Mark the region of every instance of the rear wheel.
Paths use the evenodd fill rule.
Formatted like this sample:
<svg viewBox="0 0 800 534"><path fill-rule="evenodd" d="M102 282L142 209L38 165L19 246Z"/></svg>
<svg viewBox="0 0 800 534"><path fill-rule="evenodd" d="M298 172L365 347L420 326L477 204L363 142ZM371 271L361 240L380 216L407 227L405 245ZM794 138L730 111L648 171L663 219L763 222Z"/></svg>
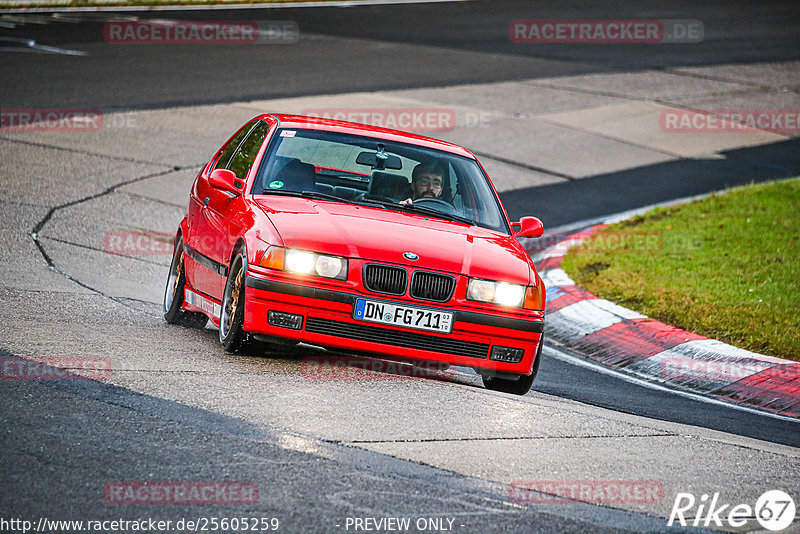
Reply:
<svg viewBox="0 0 800 534"><path fill-rule="evenodd" d="M543 343L543 335L540 339L531 375L519 375L519 379L493 377L489 376L482 376L482 380L485 388L495 391L499 391L519 395L524 395L529 392L538 372Z"/></svg>
<svg viewBox="0 0 800 534"><path fill-rule="evenodd" d="M184 299L185 278L184 259L184 250L182 238L178 238L175 246L165 290L162 308L165 320L169 323L187 327L201 328L205 326L208 320L204 313L184 311L182 307Z"/></svg>
<svg viewBox="0 0 800 534"><path fill-rule="evenodd" d="M245 294L246 260L245 255L239 252L231 263L224 291L219 330L219 338L224 350L231 353L254 352L261 352L267 348L267 344L258 341L249 333L244 330L243 325Z"/></svg>

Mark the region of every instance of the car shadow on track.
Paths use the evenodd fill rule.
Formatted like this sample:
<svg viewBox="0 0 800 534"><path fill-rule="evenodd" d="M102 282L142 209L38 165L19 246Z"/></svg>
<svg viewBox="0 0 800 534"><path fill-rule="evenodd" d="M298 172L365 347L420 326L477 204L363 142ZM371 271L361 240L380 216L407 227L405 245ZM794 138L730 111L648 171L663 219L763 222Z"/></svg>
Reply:
<svg viewBox="0 0 800 534"><path fill-rule="evenodd" d="M226 353L219 347L220 354L235 359L241 364L252 364L260 367L268 360L273 361L275 365L299 375L308 380L331 381L349 380L353 381L398 380L427 380L474 386L482 389L480 377L470 369L453 366L446 363L430 361L413 361L379 354L344 352L302 343L282 345L265 344L235 353ZM217 345L218 330L209 324L202 331L204 336L208 336L213 344Z"/></svg>

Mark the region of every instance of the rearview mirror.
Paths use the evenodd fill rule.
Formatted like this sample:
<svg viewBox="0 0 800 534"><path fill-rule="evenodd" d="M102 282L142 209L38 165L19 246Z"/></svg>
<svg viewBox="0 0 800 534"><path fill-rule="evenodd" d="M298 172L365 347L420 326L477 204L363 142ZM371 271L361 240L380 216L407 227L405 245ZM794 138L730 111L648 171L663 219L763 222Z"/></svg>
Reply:
<svg viewBox="0 0 800 534"><path fill-rule="evenodd" d="M379 151L378 153L365 151L358 154L356 161L356 163L363 165L368 165L372 169L382 170L387 169L399 170L402 169L402 162L398 156L386 154L385 152Z"/></svg>
<svg viewBox="0 0 800 534"><path fill-rule="evenodd" d="M515 237L528 238L537 238L542 236L544 231L544 226L542 222L538 217L522 217L519 222L512 223L512 229L514 232Z"/></svg>
<svg viewBox="0 0 800 534"><path fill-rule="evenodd" d="M212 187L238 195L240 193L244 183L236 177L235 173L227 169L220 169L222 168L213 170L209 178L209 182Z"/></svg>

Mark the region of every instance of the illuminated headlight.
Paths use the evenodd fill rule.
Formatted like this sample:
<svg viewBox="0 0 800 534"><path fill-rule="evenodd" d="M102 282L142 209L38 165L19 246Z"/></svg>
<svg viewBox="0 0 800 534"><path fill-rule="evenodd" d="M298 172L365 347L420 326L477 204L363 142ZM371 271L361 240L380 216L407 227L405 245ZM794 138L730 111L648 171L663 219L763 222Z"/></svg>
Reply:
<svg viewBox="0 0 800 534"><path fill-rule="evenodd" d="M317 275L323 277L329 278L346 279L347 275L347 263L345 259L338 257L324 255L306 251L291 249L287 249L285 259L285 270L301 274Z"/></svg>
<svg viewBox="0 0 800 534"><path fill-rule="evenodd" d="M320 254L308 251L293 249L285 249L273 246L265 252L260 262L260 266L308 275L312 275L343 280L347 279L348 264L345 258Z"/></svg>
<svg viewBox="0 0 800 534"><path fill-rule="evenodd" d="M496 304L511 307L522 307L524 301L526 287L520 285L476 279L470 279L467 291L467 299L472 300Z"/></svg>
<svg viewBox="0 0 800 534"><path fill-rule="evenodd" d="M285 261L285 270L303 274L313 274L316 262L316 257L313 253L305 251L288 249L286 252Z"/></svg>
<svg viewBox="0 0 800 534"><path fill-rule="evenodd" d="M524 286L503 283L499 283L496 287L495 297L494 299L495 303L505 306L521 307L525 294L525 290Z"/></svg>

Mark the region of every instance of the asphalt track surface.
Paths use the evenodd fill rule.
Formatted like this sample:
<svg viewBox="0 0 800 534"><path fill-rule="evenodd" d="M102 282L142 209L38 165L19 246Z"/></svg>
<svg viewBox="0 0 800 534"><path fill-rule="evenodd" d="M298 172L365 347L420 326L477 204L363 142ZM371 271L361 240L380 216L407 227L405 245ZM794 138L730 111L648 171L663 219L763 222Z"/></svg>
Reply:
<svg viewBox="0 0 800 534"><path fill-rule="evenodd" d="M369 90L443 86L597 72L611 73L680 66L799 60L800 6L792 2L758 3L740 2L698 7L692 2L610 2L592 6L503 1L368 7L213 12L214 20L296 20L302 32L347 38L332 47L329 41L265 49L224 46L204 48L201 56L193 47L113 47L102 42L102 21L22 27L2 33L68 49L77 43L91 51L88 61L56 54L0 53L0 105L12 107L89 107L107 110L164 108L175 106ZM247 479L257 482L262 493L258 508L235 510L236 515L274 515L296 530L335 531L333 520L350 515L455 516L477 532L658 531L666 528L663 519L595 506L507 507L493 483L327 440L313 439L108 384L77 382L56 383L2 382L2 484L0 508L3 517L39 517L44 510L57 518L174 517L198 515L197 509L149 508L146 514L96 505L95 481L141 479L143 473L157 473L161 480ZM794 140L731 152L720 160L685 160L524 190L503 199L512 219L533 212L553 227L666 200L718 190L728 185L800 175L800 143ZM689 425L795 447L800 446L798 425L651 390L546 356L534 391L646 418ZM529 48L508 43L508 20L523 18L644 18L705 20L706 38L700 44L663 46L612 45L592 48L570 45ZM180 11L138 16L166 18L213 18L206 13ZM201 342L213 343L213 335L203 335Z"/></svg>
<svg viewBox="0 0 800 534"><path fill-rule="evenodd" d="M141 18L217 20L288 20L297 22L301 33L348 37L354 41L306 43L302 46L256 47L245 45L208 46L199 54L192 46L104 46L102 29L107 15L94 23L25 26L23 35L45 45L72 43L91 44L89 61L54 55L3 58L0 88L5 99L19 106L89 106L103 108L145 108L371 90L442 86L603 72L620 72L688 66L798 59L796 40L800 27L800 8L793 2L754 3L741 0L709 5L683 0L669 3L614 1L597 4L578 2L534 2L501 0L493 1L308 9L135 12ZM704 22L705 34L703 42L665 46L622 44L591 47L568 44L529 47L509 42L508 23L515 19L696 19Z"/></svg>
<svg viewBox="0 0 800 534"><path fill-rule="evenodd" d="M674 67L791 60L798 58L797 38L800 34L800 8L793 2L756 3L737 0L720 5L698 5L694 2L604 2L600 5L499 1L267 10L135 12L139 18L202 20L295 21L302 34L343 37L336 42L310 39L299 44L258 47L246 45L205 46L200 54L193 46L108 46L103 40L103 25L111 16L107 13L85 15L98 20L72 23L29 25L13 30L0 29L1 35L34 39L39 44L57 46L80 43L90 52L87 58L50 54L4 54L1 58L0 107L97 107L104 111L153 108L373 90L430 87L596 73L623 73L655 68L668 73ZM732 151L723 160L687 160L637 168L574 183L564 183L523 191L503 200L511 218L535 212L549 227L740 184L796 174L800 163L800 142L794 141ZM591 47L566 44L527 46L509 42L508 22L515 19L623 19L646 17L653 19L696 19L704 22L704 39L701 43L658 45L615 44Z"/></svg>

